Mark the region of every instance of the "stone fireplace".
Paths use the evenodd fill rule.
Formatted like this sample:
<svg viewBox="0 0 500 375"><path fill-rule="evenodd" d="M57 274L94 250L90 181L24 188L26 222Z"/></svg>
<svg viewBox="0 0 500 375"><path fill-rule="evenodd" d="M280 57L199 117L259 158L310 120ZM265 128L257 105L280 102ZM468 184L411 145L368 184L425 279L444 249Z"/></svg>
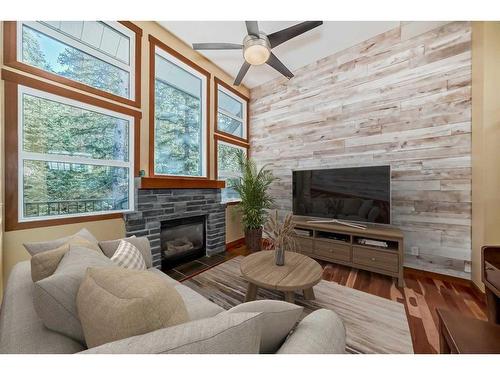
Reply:
<svg viewBox="0 0 500 375"><path fill-rule="evenodd" d="M163 266L169 268L170 264L182 261L182 249L188 258L198 255L211 255L225 251L225 204L221 203L221 189L158 189L152 188L144 189L138 188L136 192L136 208L134 212L124 214L126 236L147 236L150 242L153 262L153 266L159 268ZM194 225L198 220L198 226ZM200 220L204 223L199 225Z"/></svg>

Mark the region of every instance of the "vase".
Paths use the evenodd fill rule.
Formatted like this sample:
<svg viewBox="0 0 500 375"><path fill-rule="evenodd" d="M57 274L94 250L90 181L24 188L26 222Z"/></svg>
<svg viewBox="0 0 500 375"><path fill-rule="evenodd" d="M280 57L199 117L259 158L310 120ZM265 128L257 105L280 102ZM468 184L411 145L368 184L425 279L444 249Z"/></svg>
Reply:
<svg viewBox="0 0 500 375"><path fill-rule="evenodd" d="M245 243L248 250L252 252L260 251L261 249L262 235L262 228L259 228L255 229L247 229L245 232Z"/></svg>
<svg viewBox="0 0 500 375"><path fill-rule="evenodd" d="M277 266L283 266L285 263L285 252L283 248L277 248L275 251L275 262Z"/></svg>

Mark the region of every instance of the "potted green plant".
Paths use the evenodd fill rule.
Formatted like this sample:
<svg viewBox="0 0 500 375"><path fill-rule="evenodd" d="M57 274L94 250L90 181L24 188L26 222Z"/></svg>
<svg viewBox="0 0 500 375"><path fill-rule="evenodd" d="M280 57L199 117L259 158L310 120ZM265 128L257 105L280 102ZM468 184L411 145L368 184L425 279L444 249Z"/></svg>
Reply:
<svg viewBox="0 0 500 375"><path fill-rule="evenodd" d="M263 166L259 169L253 159L247 157L241 152L238 156L238 160L241 170L241 177L234 183L234 188L239 194L241 201L237 209L241 213L243 226L245 234L245 241L247 248L251 251L257 251L261 250L262 236L263 225L267 222L267 210L272 207L274 200L268 192L268 188L276 179L266 165Z"/></svg>

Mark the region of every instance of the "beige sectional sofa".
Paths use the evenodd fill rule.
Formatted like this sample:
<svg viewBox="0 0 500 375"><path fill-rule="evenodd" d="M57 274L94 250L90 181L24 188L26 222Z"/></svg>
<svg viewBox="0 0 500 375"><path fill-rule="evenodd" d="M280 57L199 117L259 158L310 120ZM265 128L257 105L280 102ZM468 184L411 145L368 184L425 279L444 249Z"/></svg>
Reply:
<svg viewBox="0 0 500 375"><path fill-rule="evenodd" d="M29 260L17 264L13 269L8 280L0 313L0 353L20 353L33 354L37 353L60 354L81 353L85 354L104 353L123 353L127 354L148 353L261 353L262 316L253 305L253 311L245 312L229 313L191 289L171 278L157 269L150 267L148 271L157 274L167 283L173 286L183 299L189 316L189 322L112 342L89 349L82 343L47 328L36 312L33 301L34 287ZM287 333L282 337L276 337L274 341L280 343L276 353L344 353L345 343L345 329L339 317L331 310L319 310L302 319L291 333Z"/></svg>

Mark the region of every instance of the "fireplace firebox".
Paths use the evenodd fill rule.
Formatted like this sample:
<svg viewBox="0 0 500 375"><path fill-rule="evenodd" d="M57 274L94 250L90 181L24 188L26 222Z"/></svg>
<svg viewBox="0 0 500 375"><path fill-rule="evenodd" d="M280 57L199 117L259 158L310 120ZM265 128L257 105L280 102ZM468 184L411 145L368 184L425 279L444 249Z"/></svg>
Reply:
<svg viewBox="0 0 500 375"><path fill-rule="evenodd" d="M161 266L162 270L168 270L180 264L202 257L206 254L206 215L187 217L163 221L161 223L160 241L161 251Z"/></svg>

